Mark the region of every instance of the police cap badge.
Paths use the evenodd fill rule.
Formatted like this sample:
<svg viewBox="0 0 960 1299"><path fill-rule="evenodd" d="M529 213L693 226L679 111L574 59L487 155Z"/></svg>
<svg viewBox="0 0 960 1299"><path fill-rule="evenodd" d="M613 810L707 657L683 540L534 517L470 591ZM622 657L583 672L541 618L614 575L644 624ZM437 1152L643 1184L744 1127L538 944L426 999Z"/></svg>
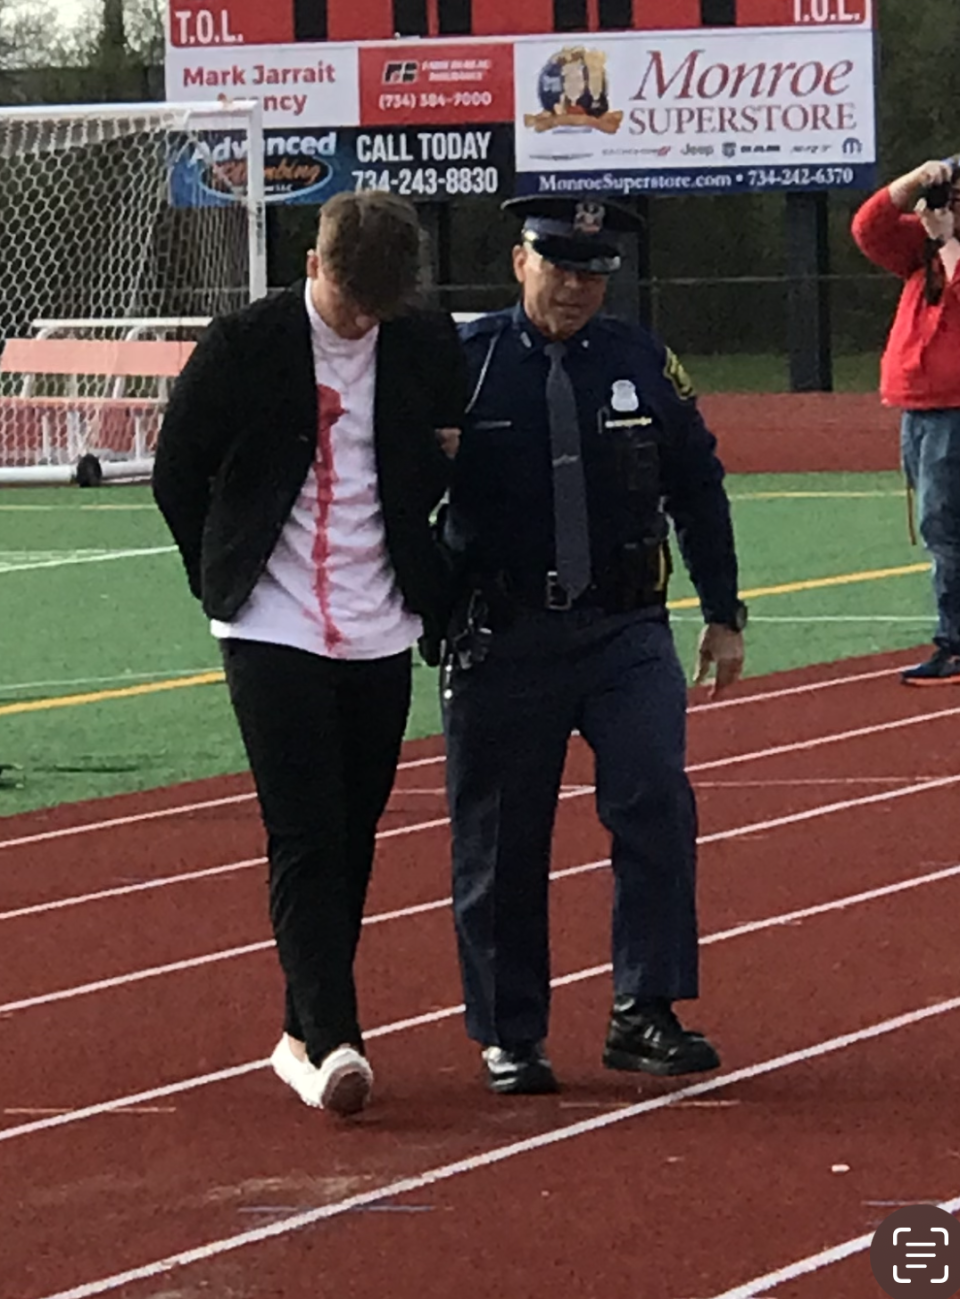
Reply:
<svg viewBox="0 0 960 1299"><path fill-rule="evenodd" d="M611 274L619 268L621 260L620 234L642 230L643 220L629 208L616 202L547 196L513 198L502 203L502 208L523 218L522 242L548 260L561 267L600 274Z"/></svg>

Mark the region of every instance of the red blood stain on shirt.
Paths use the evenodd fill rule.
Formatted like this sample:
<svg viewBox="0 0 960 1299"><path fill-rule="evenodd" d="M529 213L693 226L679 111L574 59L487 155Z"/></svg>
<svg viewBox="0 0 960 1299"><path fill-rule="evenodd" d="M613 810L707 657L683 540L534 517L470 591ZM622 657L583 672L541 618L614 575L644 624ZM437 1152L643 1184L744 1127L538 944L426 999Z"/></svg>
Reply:
<svg viewBox="0 0 960 1299"><path fill-rule="evenodd" d="M327 650L331 652L344 641L344 635L332 620L330 608L330 576L329 572L330 542L329 525L334 486L337 481L333 455L332 430L345 413L340 393L320 383L318 387L318 431L315 464L317 488L316 534L313 549L314 571L314 586L322 617L324 640Z"/></svg>

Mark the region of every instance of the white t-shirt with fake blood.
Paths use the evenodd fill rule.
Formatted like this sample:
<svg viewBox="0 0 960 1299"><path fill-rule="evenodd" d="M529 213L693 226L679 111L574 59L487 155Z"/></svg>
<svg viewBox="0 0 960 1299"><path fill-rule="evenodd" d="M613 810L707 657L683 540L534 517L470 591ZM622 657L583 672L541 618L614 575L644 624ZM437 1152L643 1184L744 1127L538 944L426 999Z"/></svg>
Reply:
<svg viewBox="0 0 960 1299"><path fill-rule="evenodd" d="M374 444L374 406L378 328L358 340L344 340L323 322L312 303L309 280L305 298L311 326L319 413L315 459L265 570L249 599L231 622L212 621L212 634L286 645L336 659L370 659L389 656L410 648L422 632L421 622L404 607L387 551L377 484Z"/></svg>

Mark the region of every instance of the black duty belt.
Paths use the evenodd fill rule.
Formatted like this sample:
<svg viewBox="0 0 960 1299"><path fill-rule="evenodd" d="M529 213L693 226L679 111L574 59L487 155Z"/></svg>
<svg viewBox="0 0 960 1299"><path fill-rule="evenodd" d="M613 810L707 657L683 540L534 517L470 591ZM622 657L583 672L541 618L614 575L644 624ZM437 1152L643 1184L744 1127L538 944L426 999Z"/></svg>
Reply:
<svg viewBox="0 0 960 1299"><path fill-rule="evenodd" d="M593 583L578 597L572 599L559 582L556 571L546 572L541 582L520 583L507 573L500 573L495 582L497 593L507 604L511 603L524 608L563 612L580 609L598 609L607 613L630 612L638 609L662 606L664 602L663 594L634 589L629 591L616 583Z"/></svg>

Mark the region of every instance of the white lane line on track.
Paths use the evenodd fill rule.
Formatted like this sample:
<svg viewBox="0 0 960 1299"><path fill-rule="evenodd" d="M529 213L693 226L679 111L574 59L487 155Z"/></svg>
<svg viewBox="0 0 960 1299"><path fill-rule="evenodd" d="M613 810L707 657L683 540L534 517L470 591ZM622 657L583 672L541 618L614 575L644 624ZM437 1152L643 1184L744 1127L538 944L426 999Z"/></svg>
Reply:
<svg viewBox="0 0 960 1299"><path fill-rule="evenodd" d="M690 1099L833 1054L960 1008L959 996L884 1020L859 1030L822 1041L611 1112L542 1132L536 1135L388 1183L381 1188L361 1193L266 1225L184 1250L135 1268L43 1297L47 1299L86 1299L196 1263L204 1262L249 1245L261 1243L356 1210L441 1184L459 1176L494 1167L511 1159L594 1133ZM739 1299L759 1292L743 1291Z"/></svg>
<svg viewBox="0 0 960 1299"><path fill-rule="evenodd" d="M104 900L193 881L237 872L265 864L265 858L259 857L213 867L101 890L0 912L0 922L69 908L90 902Z"/></svg>
<svg viewBox="0 0 960 1299"><path fill-rule="evenodd" d="M274 946L273 940L269 939L201 955L15 1001L0 1004L0 1015L6 1015L212 964L266 951ZM827 804L698 837L699 846L745 837L853 809L888 801L960 783L960 774L926 781L912 786ZM374 925L425 914L448 907L451 903L450 896L363 918L363 925ZM559 879L609 866L608 858L596 862L550 873L552 879Z"/></svg>
<svg viewBox="0 0 960 1299"><path fill-rule="evenodd" d="M270 1062L266 1059L261 1059L70 1111L62 1115L12 1127L0 1128L0 1143L136 1106L142 1106L156 1100L250 1074L266 1067ZM753 921L748 921L700 938L700 946L707 947L770 929L792 926L811 918L848 909L925 886L942 882L960 875L960 864L830 901ZM370 1040L437 1023L461 1014L465 1008L459 1004L366 1030L365 1037ZM559 988L609 974L612 968L609 962L551 979L551 987ZM582 873L610 863L605 861L572 868L563 874Z"/></svg>
<svg viewBox="0 0 960 1299"><path fill-rule="evenodd" d="M686 766L688 775L770 758L861 738L886 731L943 719L960 714L960 707L901 719L870 727L832 733L792 744L776 746ZM0 913L0 921L40 914L92 901L118 897L155 888L166 887L190 880L261 865L266 859L257 858L194 872L190 872L137 883L27 906ZM403 837L426 830L449 826L449 816L409 824L377 832L377 841ZM592 784L564 788L559 796L562 801L594 793ZM435 761L425 758L420 764ZM849 778L850 783L856 783L856 778Z"/></svg>
<svg viewBox="0 0 960 1299"><path fill-rule="evenodd" d="M269 950L275 945L272 939L221 950L31 997L0 1004L0 1015L7 1015L92 994ZM960 783L959 774L898 789L828 804L697 837L698 846L722 842L772 830L860 807L868 806ZM424 914L449 906L451 898L444 898L365 918L362 924L367 925ZM578 873L605 867L610 860L604 860L574 869ZM573 872L557 872L554 877L562 877Z"/></svg>
<svg viewBox="0 0 960 1299"><path fill-rule="evenodd" d="M887 790L860 798L840 801L775 818L771 818L731 830L717 832L699 837L697 841L699 845L710 844L795 824L855 808L863 807L953 785L960 783L960 775L952 775L893 790Z"/></svg>
<svg viewBox="0 0 960 1299"><path fill-rule="evenodd" d="M254 797L253 791L241 794L184 804L51 830L0 841L0 850L131 825L162 818L188 814L251 801ZM825 689L889 677L899 671L898 666L805 684L739 696L729 699L690 705L688 714L709 712L798 695L812 693ZM444 755L402 762L399 769L408 770L444 762Z"/></svg>
<svg viewBox="0 0 960 1299"><path fill-rule="evenodd" d="M870 725L815 737L807 740L772 746L765 749L689 765L686 769L688 775L753 761L758 761L789 754L803 752L829 745L867 737L960 715L960 706Z"/></svg>
<svg viewBox="0 0 960 1299"><path fill-rule="evenodd" d="M713 1299L754 1299L767 1295L769 1291L785 1283L828 1267L858 1253L868 1250L872 1244L874 1233L870 1232L819 1252L772 1272L737 1286L718 1295ZM960 1197L940 1203L937 1207L955 1215L960 1209ZM915 1203L911 1201L898 1202L900 1204Z"/></svg>
<svg viewBox="0 0 960 1299"><path fill-rule="evenodd" d="M938 778L935 774L924 775L914 773L908 776L824 777L745 780L710 780L693 782L696 788L711 789L752 789L793 788L835 786L890 785L895 786L934 780Z"/></svg>

